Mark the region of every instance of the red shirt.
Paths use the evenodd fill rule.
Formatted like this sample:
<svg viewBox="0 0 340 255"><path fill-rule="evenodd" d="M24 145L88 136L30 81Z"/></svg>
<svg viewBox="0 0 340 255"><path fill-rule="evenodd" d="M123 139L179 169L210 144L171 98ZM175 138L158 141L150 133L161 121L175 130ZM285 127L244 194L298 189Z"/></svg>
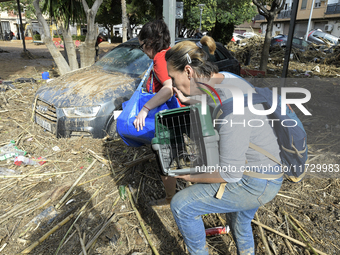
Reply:
<svg viewBox="0 0 340 255"><path fill-rule="evenodd" d="M168 75L167 64L165 58L165 56L166 52L171 48L169 47L170 48L161 51L156 54L153 60L154 64L153 69L151 72L146 85L147 91L150 91L150 85L152 77L153 77L153 92L158 92L162 87L164 82L167 80L171 79Z"/></svg>

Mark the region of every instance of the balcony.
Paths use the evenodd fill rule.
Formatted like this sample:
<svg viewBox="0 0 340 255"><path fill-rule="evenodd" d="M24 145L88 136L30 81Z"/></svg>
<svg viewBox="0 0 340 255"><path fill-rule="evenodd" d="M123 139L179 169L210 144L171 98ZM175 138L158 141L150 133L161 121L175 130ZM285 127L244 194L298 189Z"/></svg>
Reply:
<svg viewBox="0 0 340 255"><path fill-rule="evenodd" d="M290 19L291 17L292 10L288 9L290 10L284 10L279 13L277 17L277 19Z"/></svg>
<svg viewBox="0 0 340 255"><path fill-rule="evenodd" d="M337 4L328 4L327 7L325 14L327 15L328 14L336 14L340 13L340 3L335 3Z"/></svg>
<svg viewBox="0 0 340 255"><path fill-rule="evenodd" d="M254 18L255 22L257 20L265 20L265 17L259 14L257 14Z"/></svg>

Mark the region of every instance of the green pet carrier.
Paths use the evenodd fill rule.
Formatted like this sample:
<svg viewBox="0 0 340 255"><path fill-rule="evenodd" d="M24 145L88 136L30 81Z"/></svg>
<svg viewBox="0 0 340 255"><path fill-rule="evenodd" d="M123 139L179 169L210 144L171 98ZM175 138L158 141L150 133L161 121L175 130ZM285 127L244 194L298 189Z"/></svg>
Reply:
<svg viewBox="0 0 340 255"><path fill-rule="evenodd" d="M207 105L203 115L201 103L189 106L170 110L161 111L155 115L155 136L152 140L152 147L157 153L159 157L162 170L165 175L173 176L187 174L193 174L198 173L210 166L216 166L219 162L219 155L218 146L219 136L217 132L213 127L210 111Z"/></svg>

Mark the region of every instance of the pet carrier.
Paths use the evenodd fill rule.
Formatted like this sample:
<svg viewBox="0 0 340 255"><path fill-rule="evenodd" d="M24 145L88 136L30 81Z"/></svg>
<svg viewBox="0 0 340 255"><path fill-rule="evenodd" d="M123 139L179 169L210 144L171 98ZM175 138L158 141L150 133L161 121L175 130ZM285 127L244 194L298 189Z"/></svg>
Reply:
<svg viewBox="0 0 340 255"><path fill-rule="evenodd" d="M206 114L202 114L202 110L201 103L189 106L170 110L161 111L155 115L155 136L152 140L152 147L157 153L159 157L162 170L165 175L173 176L187 174L192 174L206 171L209 166L217 166L219 162L219 157L218 144L219 136L217 132L213 127L210 111L207 105Z"/></svg>

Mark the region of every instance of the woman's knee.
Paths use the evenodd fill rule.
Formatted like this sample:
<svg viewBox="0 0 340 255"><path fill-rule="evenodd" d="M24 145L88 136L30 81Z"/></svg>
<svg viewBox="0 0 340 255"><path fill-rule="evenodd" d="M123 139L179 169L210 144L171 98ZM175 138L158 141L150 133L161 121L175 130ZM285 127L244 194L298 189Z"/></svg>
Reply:
<svg viewBox="0 0 340 255"><path fill-rule="evenodd" d="M174 215L179 213L182 207L181 200L181 196L178 194L181 192L179 192L175 194L171 200L170 206L171 210Z"/></svg>

